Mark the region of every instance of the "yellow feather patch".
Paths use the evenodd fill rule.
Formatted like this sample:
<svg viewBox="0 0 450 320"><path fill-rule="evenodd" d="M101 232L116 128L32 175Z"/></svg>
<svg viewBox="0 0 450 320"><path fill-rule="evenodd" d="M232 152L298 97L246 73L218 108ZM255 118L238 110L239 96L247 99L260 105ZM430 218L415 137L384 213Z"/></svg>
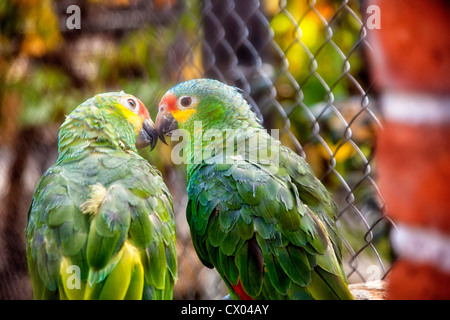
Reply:
<svg viewBox="0 0 450 320"><path fill-rule="evenodd" d="M117 106L125 117L134 127L137 134L138 134L142 127L142 119L135 113L126 108L119 104Z"/></svg>
<svg viewBox="0 0 450 320"><path fill-rule="evenodd" d="M191 108L189 109L179 110L175 110L171 112L172 115L177 121L178 122L182 124L186 122L191 116L193 114L196 112L196 109Z"/></svg>
<svg viewBox="0 0 450 320"><path fill-rule="evenodd" d="M141 259L139 250L132 244L128 241L125 241L124 243L123 250L127 252L125 253L130 256L130 260L135 264L141 263Z"/></svg>
<svg viewBox="0 0 450 320"><path fill-rule="evenodd" d="M81 275L80 268L76 265L73 264L69 258L63 256L60 266L60 272L62 285L59 286L60 292L60 297L62 296L67 299L72 300L81 300L84 298L84 294L86 286L85 281L81 281Z"/></svg>
<svg viewBox="0 0 450 320"><path fill-rule="evenodd" d="M89 187L91 191L89 199L84 202L80 207L81 211L85 214L96 214L99 208L104 200L105 196L106 196L107 190L102 184L98 183L95 184L90 186Z"/></svg>

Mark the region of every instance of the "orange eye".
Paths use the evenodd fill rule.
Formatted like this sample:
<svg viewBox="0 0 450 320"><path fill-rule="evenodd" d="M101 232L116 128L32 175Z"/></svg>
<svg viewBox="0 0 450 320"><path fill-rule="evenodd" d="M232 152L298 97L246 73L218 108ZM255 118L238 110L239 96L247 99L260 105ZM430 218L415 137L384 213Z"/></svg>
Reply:
<svg viewBox="0 0 450 320"><path fill-rule="evenodd" d="M183 97L181 97L180 101L180 105L184 107L189 107L191 105L192 101L191 97L185 96Z"/></svg>
<svg viewBox="0 0 450 320"><path fill-rule="evenodd" d="M128 101L127 102L131 109L133 110L137 107L137 103L134 99L130 98L126 100Z"/></svg>

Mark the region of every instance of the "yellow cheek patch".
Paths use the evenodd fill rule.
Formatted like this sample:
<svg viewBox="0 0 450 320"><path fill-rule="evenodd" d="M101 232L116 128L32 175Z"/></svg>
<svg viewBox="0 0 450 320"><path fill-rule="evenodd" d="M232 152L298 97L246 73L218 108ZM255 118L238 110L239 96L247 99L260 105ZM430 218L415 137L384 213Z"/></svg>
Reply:
<svg viewBox="0 0 450 320"><path fill-rule="evenodd" d="M171 111L172 116L180 123L182 124L186 122L191 116L193 114L196 112L196 109L191 108L189 109L177 110Z"/></svg>
<svg viewBox="0 0 450 320"><path fill-rule="evenodd" d="M119 104L118 106L120 110L125 117L134 127L137 134L138 134L142 127L143 120L136 114Z"/></svg>

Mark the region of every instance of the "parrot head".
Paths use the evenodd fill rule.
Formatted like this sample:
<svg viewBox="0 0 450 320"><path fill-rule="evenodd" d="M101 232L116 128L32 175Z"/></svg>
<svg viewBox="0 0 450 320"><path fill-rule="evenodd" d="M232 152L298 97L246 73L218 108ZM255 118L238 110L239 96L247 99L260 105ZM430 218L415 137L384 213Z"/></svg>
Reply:
<svg viewBox="0 0 450 320"><path fill-rule="evenodd" d="M256 116L250 109L249 105L244 99L238 88L227 85L216 80L208 79L196 79L183 82L168 90L162 98L159 104L159 111L155 121L156 125L156 130L161 141L166 144L164 135L170 135L172 131L178 127L182 129L187 129L193 135L194 121L201 121L203 129L213 128L218 129L229 129L238 128L244 120L256 126L259 126Z"/></svg>
<svg viewBox="0 0 450 320"><path fill-rule="evenodd" d="M137 98L121 91L119 92L112 92L99 94L88 100L82 104L77 109L83 110L90 117L97 118L101 115L100 119L104 119L107 123L121 133L116 136L123 142L130 145L134 144L137 149L143 148L150 145L152 149L155 147L158 137L153 126L155 126L149 115L148 111L144 104Z"/></svg>

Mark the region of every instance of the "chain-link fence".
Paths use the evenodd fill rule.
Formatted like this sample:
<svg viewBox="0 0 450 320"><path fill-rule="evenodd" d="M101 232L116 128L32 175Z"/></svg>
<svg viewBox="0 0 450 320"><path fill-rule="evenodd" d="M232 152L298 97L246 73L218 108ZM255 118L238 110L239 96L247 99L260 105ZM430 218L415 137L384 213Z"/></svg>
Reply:
<svg viewBox="0 0 450 320"><path fill-rule="evenodd" d="M387 236L392 224L384 215L385 207L375 180L376 168L374 161L376 131L381 127L369 76L364 51L370 50L359 1L332 0L312 1L255 0L239 1L228 0L74 1L67 0L20 6L8 1L1 12L3 37L0 66L1 88L1 135L0 163L3 206L0 219L2 231L0 276L5 279L0 287L0 296L12 298L31 297L23 256L24 248L23 231L28 207L35 184L56 156L56 131L64 115L85 99L98 92L122 89L139 97L155 117L157 101L168 88L183 80L202 77L209 77L240 87L267 129L280 129L280 141L306 158L318 176L332 193L339 208L339 221L344 243L344 267L351 283L380 279L388 272L392 258ZM184 168L173 167L167 147L161 146L151 153L145 151L144 156L160 169L173 195L178 235L179 280L175 288L175 299L216 299L226 295L226 289L216 272L201 265L192 246L185 216L186 196ZM72 4L80 9L80 28L75 27L76 11L67 10ZM17 26L9 19L28 19L28 26ZM7 108L12 104L21 106L18 110ZM26 140L30 131L35 138Z"/></svg>

